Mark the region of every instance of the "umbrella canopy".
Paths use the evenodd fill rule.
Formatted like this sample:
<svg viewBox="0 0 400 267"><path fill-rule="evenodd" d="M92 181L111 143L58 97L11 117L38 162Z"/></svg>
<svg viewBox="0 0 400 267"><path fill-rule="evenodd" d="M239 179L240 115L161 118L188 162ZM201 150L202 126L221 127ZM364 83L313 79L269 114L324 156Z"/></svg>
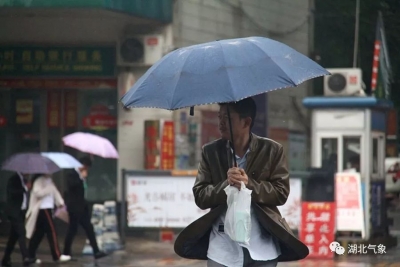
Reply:
<svg viewBox="0 0 400 267"><path fill-rule="evenodd" d="M72 156L66 153L58 152L42 152L41 155L48 158L54 162L59 168L64 169L69 169L78 168L82 167L82 164L76 159Z"/></svg>
<svg viewBox="0 0 400 267"><path fill-rule="evenodd" d="M53 161L48 158L43 156L38 153L20 153L12 156L3 163L2 168L4 170L12 171L17 172L29 174L51 174L56 172L60 170L60 169Z"/></svg>
<svg viewBox="0 0 400 267"><path fill-rule="evenodd" d="M171 110L198 105L215 103L234 102L255 95L278 89L296 86L309 79L329 74L329 72L307 57L284 44L267 38L259 37L249 37L247 38L231 39L211 42L178 49L166 55L148 70L121 99L125 107L151 107Z"/></svg>
<svg viewBox="0 0 400 267"><path fill-rule="evenodd" d="M74 148L80 151L101 157L106 158L118 158L119 156L117 151L111 142L107 139L93 134L80 132L76 132L68 135L62 138L64 145Z"/></svg>

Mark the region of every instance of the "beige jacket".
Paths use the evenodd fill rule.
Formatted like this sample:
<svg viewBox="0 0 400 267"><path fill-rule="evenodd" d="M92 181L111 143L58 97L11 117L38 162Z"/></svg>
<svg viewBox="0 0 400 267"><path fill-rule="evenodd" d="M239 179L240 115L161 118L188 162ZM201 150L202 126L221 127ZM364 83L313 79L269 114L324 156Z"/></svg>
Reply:
<svg viewBox="0 0 400 267"><path fill-rule="evenodd" d="M29 240L31 238L35 229L38 215L40 208L41 203L43 198L51 193L54 197L56 207L64 205L64 201L61 195L52 181L51 177L45 176L40 176L34 183L30 195L29 208L26 214L26 236Z"/></svg>

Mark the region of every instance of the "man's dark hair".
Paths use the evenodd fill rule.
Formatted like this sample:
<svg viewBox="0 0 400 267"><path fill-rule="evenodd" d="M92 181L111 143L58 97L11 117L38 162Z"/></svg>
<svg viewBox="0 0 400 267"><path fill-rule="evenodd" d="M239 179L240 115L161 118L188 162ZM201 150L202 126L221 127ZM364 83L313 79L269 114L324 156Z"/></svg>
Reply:
<svg viewBox="0 0 400 267"><path fill-rule="evenodd" d="M253 128L257 110L256 104L253 98L249 97L239 101L238 102L222 103L218 104L221 106L225 106L228 105L231 109L237 113L238 113L240 118L243 119L247 117L250 117L252 121L250 126L250 130Z"/></svg>
<svg viewBox="0 0 400 267"><path fill-rule="evenodd" d="M86 167L91 167L92 165L92 160L89 158L91 157L85 156L83 157L82 157L79 159L80 163Z"/></svg>

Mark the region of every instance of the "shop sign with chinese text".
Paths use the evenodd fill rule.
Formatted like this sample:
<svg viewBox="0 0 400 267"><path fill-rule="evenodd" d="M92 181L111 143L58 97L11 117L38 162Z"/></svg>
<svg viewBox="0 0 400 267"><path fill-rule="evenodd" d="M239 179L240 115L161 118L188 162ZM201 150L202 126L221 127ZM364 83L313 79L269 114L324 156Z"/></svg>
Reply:
<svg viewBox="0 0 400 267"><path fill-rule="evenodd" d="M30 46L24 47L14 46L0 47L0 77L30 77L35 76L58 77L94 77L115 76L115 56L116 52L114 47L52 47Z"/></svg>
<svg viewBox="0 0 400 267"><path fill-rule="evenodd" d="M334 240L335 224L335 206L334 202L302 202L302 216L300 234L300 240L308 246L310 253L308 257L313 258L329 259L333 258L334 254L330 249L329 246Z"/></svg>
<svg viewBox="0 0 400 267"><path fill-rule="evenodd" d="M349 173L336 173L335 178L335 196L337 211L337 231L357 231L361 232L363 237L365 234L365 230L364 217L362 197L361 184L361 178L359 173L347 172Z"/></svg>
<svg viewBox="0 0 400 267"><path fill-rule="evenodd" d="M110 109L105 105L101 104L98 104L91 107L89 115L84 117L83 120L83 126L86 128L99 131L111 129L115 129L117 126L117 120L116 116L115 116L110 113Z"/></svg>
<svg viewBox="0 0 400 267"><path fill-rule="evenodd" d="M202 210L197 207L194 200L192 189L196 177L184 176L179 177L167 176L143 176L127 175L126 180L126 190L128 210L128 227L160 227L183 228L208 212L208 210Z"/></svg>

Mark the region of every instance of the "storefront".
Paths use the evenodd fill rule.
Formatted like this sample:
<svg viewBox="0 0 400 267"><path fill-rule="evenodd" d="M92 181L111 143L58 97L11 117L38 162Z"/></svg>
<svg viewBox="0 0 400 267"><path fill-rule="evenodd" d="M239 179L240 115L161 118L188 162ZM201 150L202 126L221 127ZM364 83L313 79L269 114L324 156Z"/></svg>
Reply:
<svg viewBox="0 0 400 267"><path fill-rule="evenodd" d="M22 152L63 151L77 157L83 156L75 150L63 146L62 137L70 133L81 131L94 133L107 138L115 145L117 140L117 82L115 70L115 47L93 46L78 47L74 46L59 46L55 47L39 46L9 46L0 48L0 158L1 162L14 153ZM89 185L88 199L92 201L100 201L115 199L115 193L117 166L116 160L102 159L95 156L93 167L88 181ZM5 201L5 187L9 173L3 172L0 181L0 201ZM60 172L53 176L62 193L64 190L64 173Z"/></svg>

